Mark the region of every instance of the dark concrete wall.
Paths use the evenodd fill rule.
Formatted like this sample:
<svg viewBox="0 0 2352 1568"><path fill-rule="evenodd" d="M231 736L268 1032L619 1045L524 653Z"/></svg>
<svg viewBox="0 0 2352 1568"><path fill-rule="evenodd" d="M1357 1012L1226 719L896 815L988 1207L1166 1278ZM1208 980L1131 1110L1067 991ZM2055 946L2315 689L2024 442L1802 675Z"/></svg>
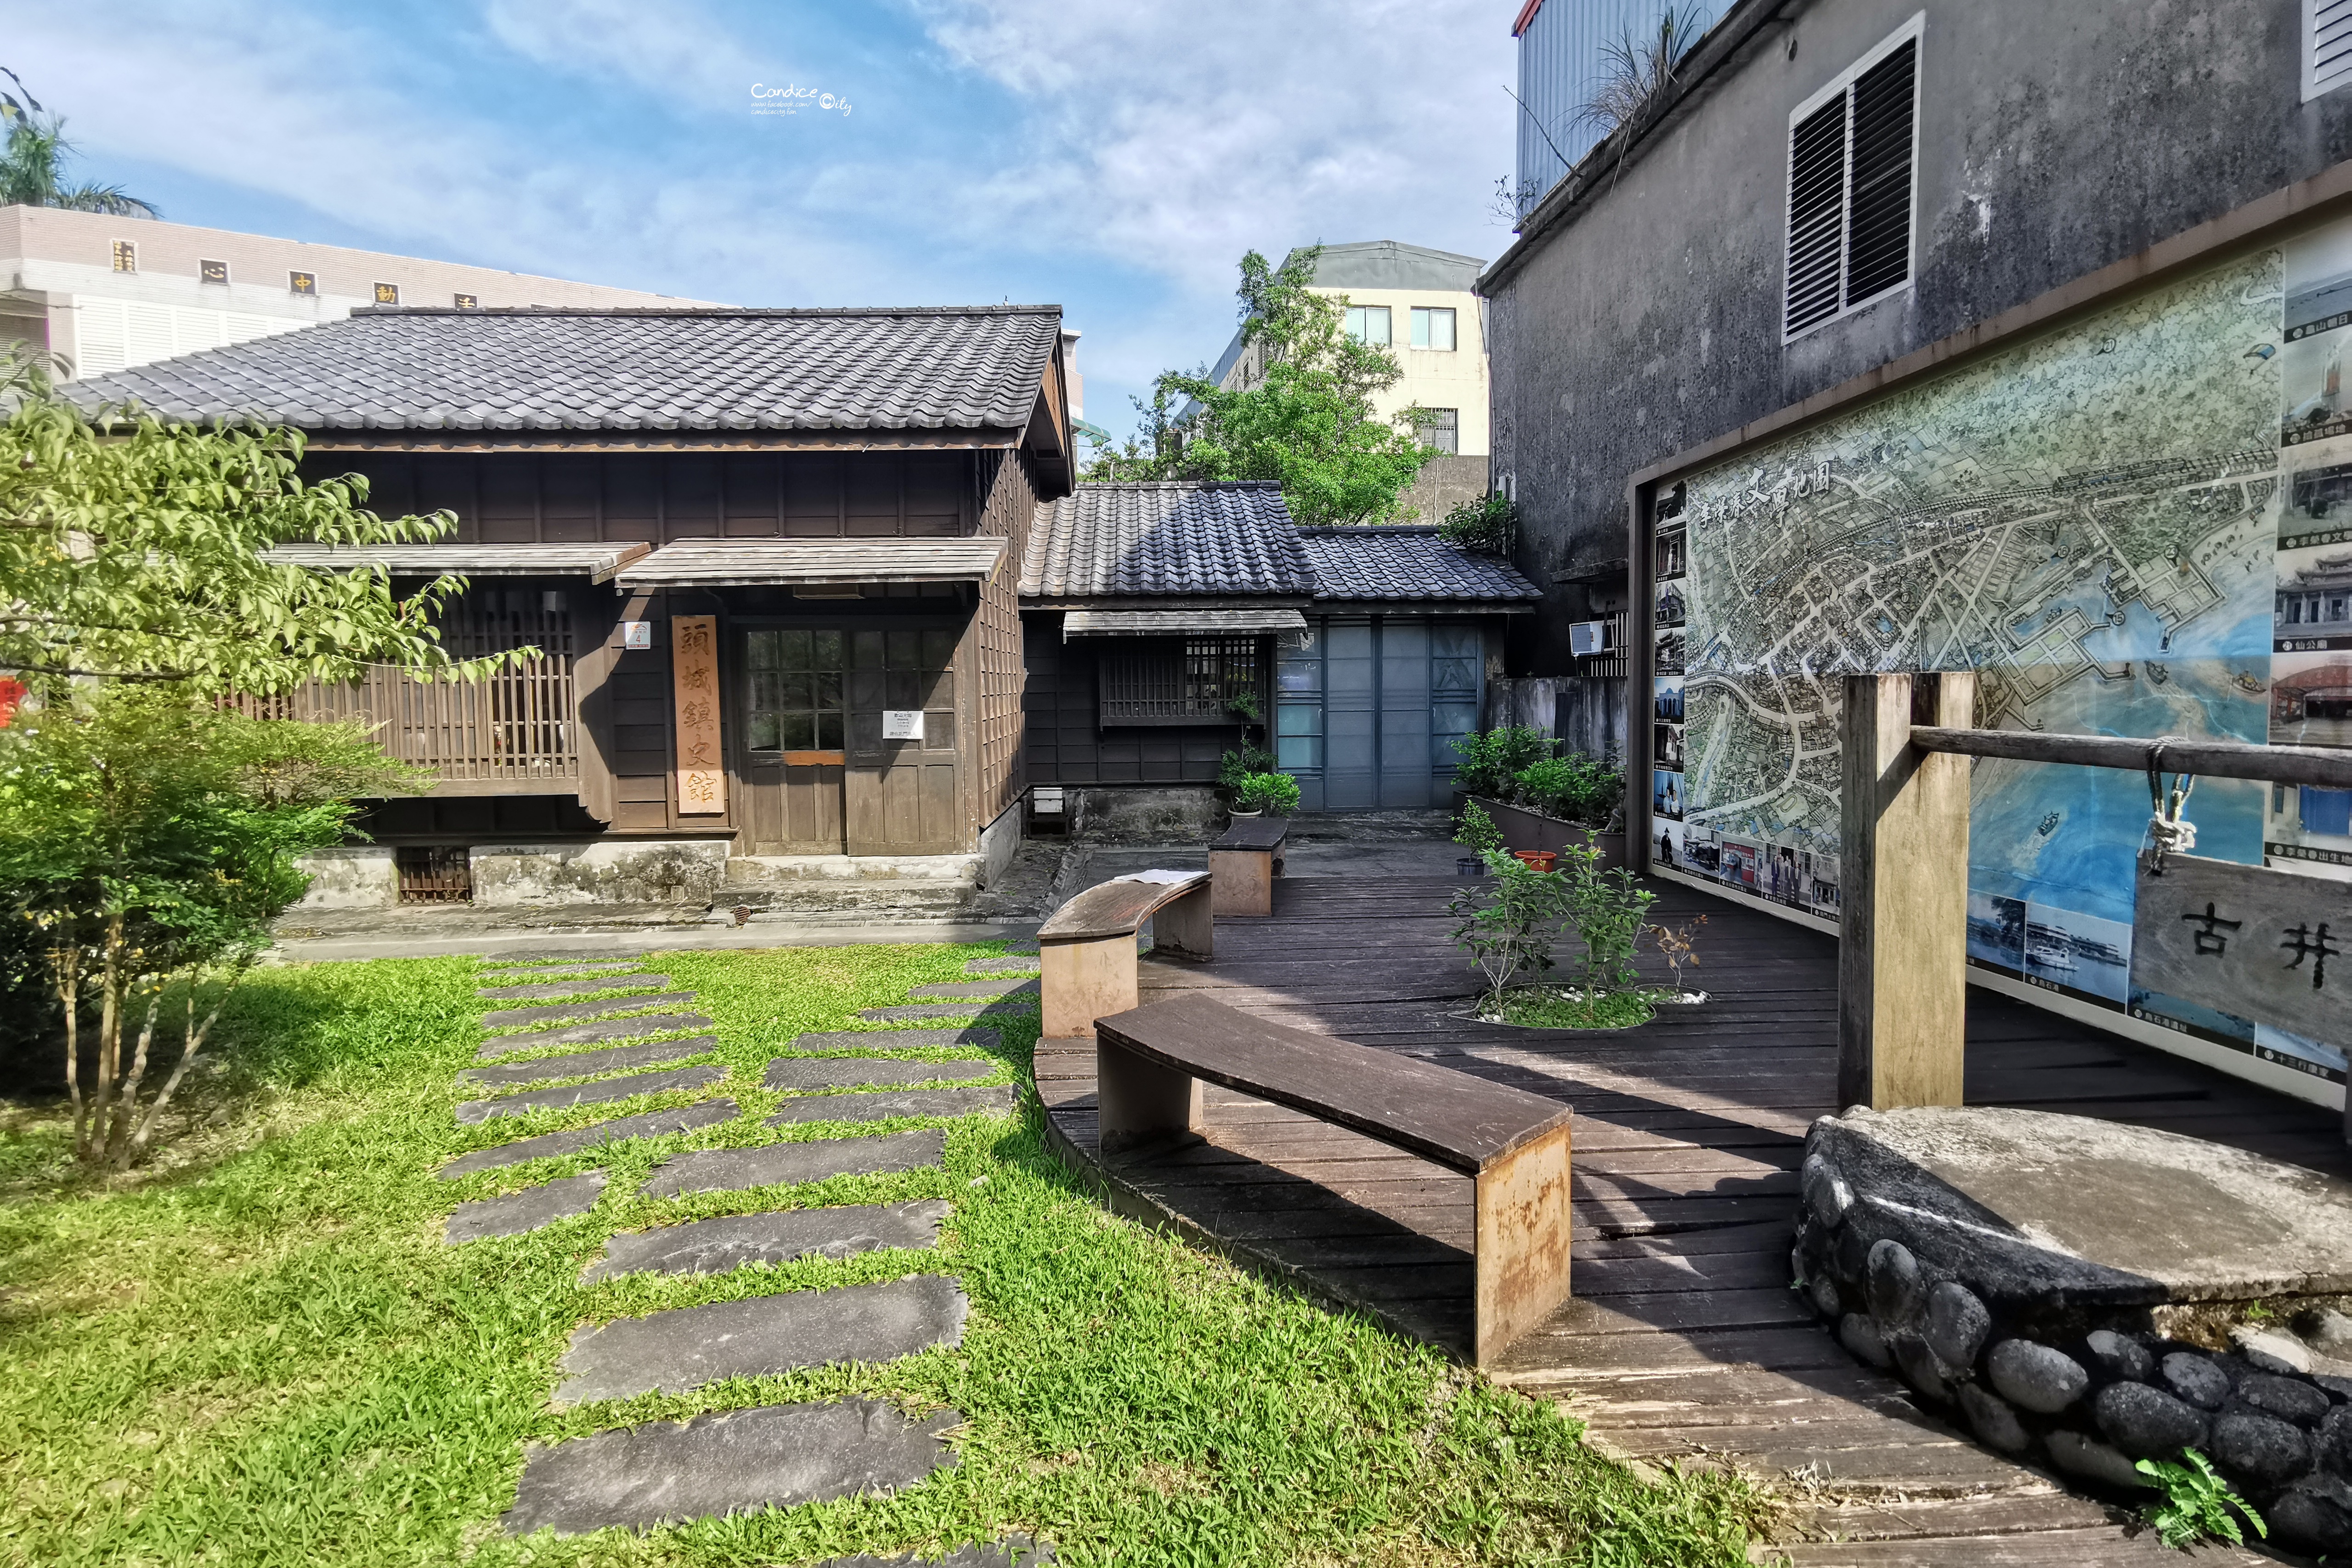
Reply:
<svg viewBox="0 0 2352 1568"><path fill-rule="evenodd" d="M1625 556L1628 476L2352 156L2352 89L2301 103L2300 0L1929 0L1921 50L1916 286L1783 347L1780 338L1789 113L1921 10L1919 0L1801 0L1782 6L1721 69L1701 79L1570 219L1529 245L1524 267L1492 287L1493 471L1514 476L1523 521L1520 566L1551 595L1544 612L1514 626L1513 669L1536 675L1570 672L1565 625L1590 613L1584 585L1551 584L1563 568ZM1727 28L1759 14L1752 5L1725 19Z"/></svg>

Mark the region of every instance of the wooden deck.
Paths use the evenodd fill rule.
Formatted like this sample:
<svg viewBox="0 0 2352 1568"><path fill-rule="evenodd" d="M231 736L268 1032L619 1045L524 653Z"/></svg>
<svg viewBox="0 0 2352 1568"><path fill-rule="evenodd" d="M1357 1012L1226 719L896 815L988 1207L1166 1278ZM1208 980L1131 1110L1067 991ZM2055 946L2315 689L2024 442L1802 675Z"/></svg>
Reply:
<svg viewBox="0 0 2352 1568"><path fill-rule="evenodd" d="M1272 920L1219 920L1213 964L1144 963L1143 996L1204 986L1239 1008L1533 1090L1575 1108L1574 1300L1506 1358L1501 1381L1567 1403L1602 1448L1630 1459L1696 1458L1739 1466L1770 1480L1797 1504L1780 1552L1798 1564L2091 1564L2179 1560L2119 1526L2121 1517L1962 1438L1892 1378L1855 1363L1810 1316L1789 1288L1797 1163L1809 1121L1834 1109L1834 940L1675 884L1656 883L1659 916L1707 913L1695 979L1718 1000L1632 1032L1584 1035L1502 1029L1463 1016L1475 979L1448 942L1450 881L1297 877L1280 881ZM1057 1142L1104 1178L1115 1207L1177 1228L1251 1267L1461 1354L1470 1332L1469 1180L1297 1113L1212 1088L1205 1144L1104 1168L1095 1133L1092 1047L1046 1041L1037 1053L1036 1078ZM2336 1115L1972 988L1967 1100L2095 1116L2189 1133L2345 1175L2352 1173ZM2257 1561L2250 1553L2202 1552L2199 1561Z"/></svg>

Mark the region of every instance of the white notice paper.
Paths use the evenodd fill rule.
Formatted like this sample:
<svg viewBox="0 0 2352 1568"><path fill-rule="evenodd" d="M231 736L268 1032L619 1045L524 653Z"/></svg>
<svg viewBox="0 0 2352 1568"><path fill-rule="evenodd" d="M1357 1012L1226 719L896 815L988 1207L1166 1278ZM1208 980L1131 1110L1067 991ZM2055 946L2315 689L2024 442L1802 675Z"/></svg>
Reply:
<svg viewBox="0 0 2352 1568"><path fill-rule="evenodd" d="M882 738L887 741L922 741L924 737L924 713L921 710L886 710L883 713Z"/></svg>

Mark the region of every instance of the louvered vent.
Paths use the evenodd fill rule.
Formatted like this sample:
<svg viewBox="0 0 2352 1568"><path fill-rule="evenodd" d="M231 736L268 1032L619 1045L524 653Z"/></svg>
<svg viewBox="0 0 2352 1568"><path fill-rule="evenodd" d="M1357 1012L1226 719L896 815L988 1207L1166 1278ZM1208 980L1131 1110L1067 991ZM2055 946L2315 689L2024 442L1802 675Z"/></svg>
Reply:
<svg viewBox="0 0 2352 1568"><path fill-rule="evenodd" d="M1792 124L1790 157L1789 244L1784 335L1790 338L1909 282L1912 255L1913 161L1918 44L1916 30L1877 51L1868 63ZM2315 0L2342 9L2352 21L2352 0Z"/></svg>
<svg viewBox="0 0 2352 1568"><path fill-rule="evenodd" d="M2306 101L2352 82L2352 0L2305 0L2307 23L2304 97Z"/></svg>

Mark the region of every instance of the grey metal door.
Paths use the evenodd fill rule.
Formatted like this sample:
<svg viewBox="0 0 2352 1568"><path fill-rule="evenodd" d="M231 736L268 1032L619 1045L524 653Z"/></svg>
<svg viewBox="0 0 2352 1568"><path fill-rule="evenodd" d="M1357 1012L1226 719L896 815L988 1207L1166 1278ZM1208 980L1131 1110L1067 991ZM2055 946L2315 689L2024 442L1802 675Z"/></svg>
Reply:
<svg viewBox="0 0 2352 1568"><path fill-rule="evenodd" d="M1431 804L1430 637L1426 621L1388 619L1375 624L1380 654L1380 804L1383 809L1423 809Z"/></svg>
<svg viewBox="0 0 2352 1568"><path fill-rule="evenodd" d="M1380 664L1372 622L1329 622L1326 656L1325 732L1326 747L1325 806L1331 810L1370 809L1381 805L1379 725Z"/></svg>

